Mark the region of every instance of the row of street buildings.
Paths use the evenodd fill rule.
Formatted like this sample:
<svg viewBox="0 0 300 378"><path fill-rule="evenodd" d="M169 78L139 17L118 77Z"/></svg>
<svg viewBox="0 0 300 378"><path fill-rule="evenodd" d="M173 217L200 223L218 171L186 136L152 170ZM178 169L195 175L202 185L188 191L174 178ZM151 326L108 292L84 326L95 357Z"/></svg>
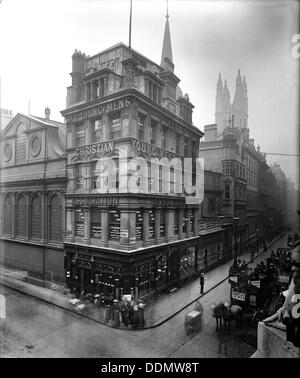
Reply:
<svg viewBox="0 0 300 378"><path fill-rule="evenodd" d="M64 123L51 120L50 108L46 107L44 118L18 113L2 129L0 139L0 195L1 206L0 229L0 262L8 266L28 271L28 280L40 284L50 281L66 283L73 289L109 294L119 297L124 294L143 297L177 287L189 279L239 254L246 248L255 248L264 240L270 240L280 232L296 223L296 191L278 165L268 166L265 156L249 136L247 84L238 71L235 96L232 105L227 84L219 77L217 85L215 123L204 126L204 132L194 125L192 115L194 106L179 86L180 79L175 76L168 17L166 21L161 63L157 64L121 42L91 57L76 50L72 57L71 86L67 88L67 107L61 113L65 119ZM175 190L177 183L176 168L171 166L168 179L170 184L168 192L163 191L165 176L162 164L152 165L152 161L191 158L193 162L191 168L192 186L197 181L195 160L199 157L204 158L204 200L199 204L188 192ZM120 151L126 151L128 160L144 161L147 173L131 166L125 173L133 179L137 191L133 192L124 185L124 172L121 168ZM110 177L115 178L114 187L110 189Z"/></svg>

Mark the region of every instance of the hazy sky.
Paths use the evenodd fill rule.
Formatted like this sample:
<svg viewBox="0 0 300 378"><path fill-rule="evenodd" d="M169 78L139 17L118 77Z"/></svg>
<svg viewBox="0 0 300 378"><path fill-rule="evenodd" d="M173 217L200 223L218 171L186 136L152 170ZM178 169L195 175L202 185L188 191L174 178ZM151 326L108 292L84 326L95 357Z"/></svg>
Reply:
<svg viewBox="0 0 300 378"><path fill-rule="evenodd" d="M236 75L239 68L246 77L248 88L250 137L255 138L256 145L260 144L262 150L268 152L298 154L298 87L299 61L292 56L292 36L298 33L297 19L298 7L297 1L233 1L169 0L170 25L175 73L181 80L180 85L184 93L189 93L190 99L195 106L193 118L194 124L202 130L205 124L214 122L216 82L219 72L227 79L231 97L234 96ZM65 108L67 86L71 85L71 56L76 48L89 55L93 55L119 42L128 44L129 0L3 0L0 6L0 73L2 80L2 107L12 109L14 113L20 112L27 113L29 98L31 114L43 116L45 106L51 107L51 118L62 121L59 111ZM133 0L132 47L154 61L160 63L167 0ZM287 174L296 182L299 168L298 158L268 155L268 162L278 162Z"/></svg>

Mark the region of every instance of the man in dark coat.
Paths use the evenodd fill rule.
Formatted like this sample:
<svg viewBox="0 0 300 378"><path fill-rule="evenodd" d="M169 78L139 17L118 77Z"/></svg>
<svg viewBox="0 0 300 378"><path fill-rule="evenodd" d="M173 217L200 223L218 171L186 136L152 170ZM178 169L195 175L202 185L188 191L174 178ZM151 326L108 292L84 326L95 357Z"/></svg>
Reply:
<svg viewBox="0 0 300 378"><path fill-rule="evenodd" d="M201 273L200 278L200 291L202 295L204 290L205 277L204 273Z"/></svg>

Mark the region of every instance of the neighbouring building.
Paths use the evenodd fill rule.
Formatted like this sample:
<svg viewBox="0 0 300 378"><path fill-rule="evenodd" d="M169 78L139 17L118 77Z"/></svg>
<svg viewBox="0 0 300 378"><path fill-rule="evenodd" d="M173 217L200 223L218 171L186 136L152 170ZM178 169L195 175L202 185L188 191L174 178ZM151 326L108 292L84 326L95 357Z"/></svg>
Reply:
<svg viewBox="0 0 300 378"><path fill-rule="evenodd" d="M203 134L192 122L193 106L187 94L183 95L179 85L180 80L174 72L168 15L167 15L161 63L157 64L124 44L120 43L91 57L76 50L72 58L72 84L67 91L67 108L61 112L66 121L67 135L67 167L68 183L65 197L66 215L66 237L64 241L67 281L71 289L105 293L119 296L130 293L138 297L159 292L172 287L204 269L204 263L198 235L200 212L200 204L186 204L186 193L177 193L175 189L177 180L175 168L170 169L170 193L165 193L163 189L165 178L160 163L153 167L150 163L151 158L166 159L190 157L195 160L199 153L199 141ZM124 173L121 168L120 150L128 153L128 159L144 158L149 176L153 168L152 177L148 180L142 172L134 174L135 168ZM105 171L108 167L117 184L110 192L105 189L110 186ZM129 174L137 192L132 194L125 182ZM104 158L111 158L107 163ZM193 165L193 179L195 170Z"/></svg>
<svg viewBox="0 0 300 378"><path fill-rule="evenodd" d="M7 125L0 135L0 200L1 206L0 229L0 260L2 264L27 271L32 280L64 281L64 251L63 247L64 211L64 194L66 190L65 129L65 124L50 120L50 109L46 108L44 118L26 115L18 113Z"/></svg>
<svg viewBox="0 0 300 378"><path fill-rule="evenodd" d="M269 240L285 228L282 213L283 200L278 183L272 171L266 161L266 155L260 151L260 147L255 148L254 139L250 138L248 124L248 106L247 87L245 75L242 79L239 69L236 81L236 89L234 99L231 104L229 88L225 79L224 86L220 74L217 82L216 101L215 123L204 127L205 135L204 140L200 144L200 157L205 158L205 168L212 171L222 174L222 181L223 197L220 215L226 217L232 217L232 249L238 253L246 247L258 248L259 243L263 241L267 234Z"/></svg>

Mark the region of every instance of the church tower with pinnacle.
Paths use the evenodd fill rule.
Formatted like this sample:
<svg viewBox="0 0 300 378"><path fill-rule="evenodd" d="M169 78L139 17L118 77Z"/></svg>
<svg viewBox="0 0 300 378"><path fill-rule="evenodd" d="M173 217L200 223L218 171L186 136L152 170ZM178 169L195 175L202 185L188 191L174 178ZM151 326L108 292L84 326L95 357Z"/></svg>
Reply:
<svg viewBox="0 0 300 378"><path fill-rule="evenodd" d="M215 121L218 127L218 134L221 134L227 127L240 129L240 130L248 128L248 106L247 87L245 75L242 80L241 74L239 69L236 80L236 89L234 97L232 104L231 105L230 98L230 93L227 84L226 79L223 86L222 82L221 75L220 73L217 84L216 96Z"/></svg>

